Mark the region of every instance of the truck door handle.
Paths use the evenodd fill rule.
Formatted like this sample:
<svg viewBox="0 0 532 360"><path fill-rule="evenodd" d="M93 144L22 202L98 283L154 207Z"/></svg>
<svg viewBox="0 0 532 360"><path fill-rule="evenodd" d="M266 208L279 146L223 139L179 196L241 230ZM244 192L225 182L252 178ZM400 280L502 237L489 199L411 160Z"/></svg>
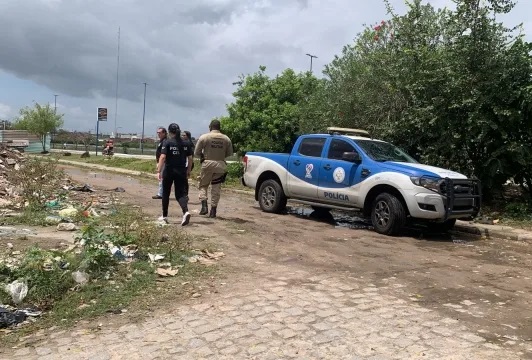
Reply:
<svg viewBox="0 0 532 360"><path fill-rule="evenodd" d="M300 161L299 160L295 160L293 163L297 166L300 165Z"/></svg>
<svg viewBox="0 0 532 360"><path fill-rule="evenodd" d="M326 170L330 170L331 168L332 167L328 164L324 166L325 171Z"/></svg>

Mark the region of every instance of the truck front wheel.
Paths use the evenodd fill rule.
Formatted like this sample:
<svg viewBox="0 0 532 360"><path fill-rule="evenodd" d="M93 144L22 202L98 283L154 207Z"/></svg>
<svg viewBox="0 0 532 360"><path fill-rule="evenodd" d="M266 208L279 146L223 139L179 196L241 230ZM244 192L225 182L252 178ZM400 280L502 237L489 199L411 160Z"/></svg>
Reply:
<svg viewBox="0 0 532 360"><path fill-rule="evenodd" d="M258 196L259 204L262 210L269 213L278 213L282 211L286 208L287 199L280 184L275 180L270 179L263 182L260 187Z"/></svg>
<svg viewBox="0 0 532 360"><path fill-rule="evenodd" d="M403 205L398 198L391 194L387 193L383 193L378 195L372 203L371 216L372 224L376 232L386 235L396 235L400 233L406 221L406 213Z"/></svg>

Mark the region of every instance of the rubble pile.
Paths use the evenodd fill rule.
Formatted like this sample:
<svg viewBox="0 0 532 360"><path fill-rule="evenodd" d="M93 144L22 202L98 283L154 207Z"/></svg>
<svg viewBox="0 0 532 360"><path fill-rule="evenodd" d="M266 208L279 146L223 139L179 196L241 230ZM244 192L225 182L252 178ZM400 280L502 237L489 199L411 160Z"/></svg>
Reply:
<svg viewBox="0 0 532 360"><path fill-rule="evenodd" d="M16 149L12 149L0 143L0 206L11 203L9 200L15 196L15 186L9 182L9 176L10 172L15 170L19 170L22 162L24 162L24 155Z"/></svg>

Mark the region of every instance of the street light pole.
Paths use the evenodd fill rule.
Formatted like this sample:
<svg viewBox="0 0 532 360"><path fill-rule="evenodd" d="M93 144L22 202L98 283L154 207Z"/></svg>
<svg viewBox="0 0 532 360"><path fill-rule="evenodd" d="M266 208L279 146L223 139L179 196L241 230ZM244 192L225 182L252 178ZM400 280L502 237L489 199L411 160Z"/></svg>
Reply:
<svg viewBox="0 0 532 360"><path fill-rule="evenodd" d="M56 114L57 104L57 96L59 95L55 94L54 95L54 114Z"/></svg>
<svg viewBox="0 0 532 360"><path fill-rule="evenodd" d="M312 70L313 58L317 58L317 56L309 54L310 53L305 54L310 57L310 71L312 74Z"/></svg>
<svg viewBox="0 0 532 360"><path fill-rule="evenodd" d="M146 100L146 90L147 84L148 83L144 82L144 96L143 115L142 127L141 144L141 154L143 154L144 146L143 140L144 140L145 121Z"/></svg>

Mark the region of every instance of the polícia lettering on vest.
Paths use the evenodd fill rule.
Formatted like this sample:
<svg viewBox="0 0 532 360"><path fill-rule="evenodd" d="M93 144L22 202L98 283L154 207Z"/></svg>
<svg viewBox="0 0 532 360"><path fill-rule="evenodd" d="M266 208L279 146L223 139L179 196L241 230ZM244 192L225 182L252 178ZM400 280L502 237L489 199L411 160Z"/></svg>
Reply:
<svg viewBox="0 0 532 360"><path fill-rule="evenodd" d="M223 148L224 146L224 141L222 140L212 140L211 143L211 148Z"/></svg>
<svg viewBox="0 0 532 360"><path fill-rule="evenodd" d="M328 192L324 192L324 197L327 198L337 200L345 201L349 201L349 199L348 195L343 194L339 193Z"/></svg>

